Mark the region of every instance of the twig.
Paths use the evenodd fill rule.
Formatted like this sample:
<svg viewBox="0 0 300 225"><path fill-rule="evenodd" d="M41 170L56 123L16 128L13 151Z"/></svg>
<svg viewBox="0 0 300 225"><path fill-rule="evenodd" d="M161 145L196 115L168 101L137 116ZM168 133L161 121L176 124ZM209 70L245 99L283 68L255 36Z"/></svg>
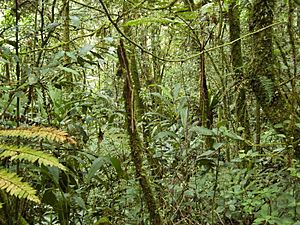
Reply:
<svg viewBox="0 0 300 225"><path fill-rule="evenodd" d="M120 29L118 25L112 18L106 6L102 0L99 0L100 3L108 19L116 29L121 35L124 38L129 42L137 47L142 51L146 53L159 60L169 62L184 62L190 60L203 54L207 52L211 51L227 46L253 35L263 31L274 26L280 25L285 23L287 22L278 22L267 26L255 31L242 36L241 37L230 42L225 43L208 49L206 49L196 54L194 54L189 57L182 59L172 59L162 58L154 54L146 49L142 46L131 39Z"/></svg>

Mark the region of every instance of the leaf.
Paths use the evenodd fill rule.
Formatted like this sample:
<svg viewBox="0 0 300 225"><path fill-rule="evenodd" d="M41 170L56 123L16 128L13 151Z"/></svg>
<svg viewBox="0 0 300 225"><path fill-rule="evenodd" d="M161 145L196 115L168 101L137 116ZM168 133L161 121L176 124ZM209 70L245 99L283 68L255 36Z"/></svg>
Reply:
<svg viewBox="0 0 300 225"><path fill-rule="evenodd" d="M73 52L66 52L66 54L69 58L74 59L72 60L76 62L77 60L77 58Z"/></svg>
<svg viewBox="0 0 300 225"><path fill-rule="evenodd" d="M170 88L162 86L163 85L159 85L159 86L162 90L163 97L165 94L167 96L169 100L172 100L173 99Z"/></svg>
<svg viewBox="0 0 300 225"><path fill-rule="evenodd" d="M181 86L178 82L178 85L177 83L173 89L173 93L174 99L177 99L179 96L179 94L181 90Z"/></svg>
<svg viewBox="0 0 300 225"><path fill-rule="evenodd" d="M49 154L29 148L30 147L22 147L6 145L0 145L0 149L5 150L0 154L0 158L3 159L9 157L13 160L18 160L23 161L21 160L26 160L33 163L38 162L39 165L52 166L58 167L59 168L63 170L66 170L66 166L65 168L62 164L60 164L57 158Z"/></svg>
<svg viewBox="0 0 300 225"><path fill-rule="evenodd" d="M33 85L37 83L38 81L38 77L34 74L28 74L28 83L29 85Z"/></svg>
<svg viewBox="0 0 300 225"><path fill-rule="evenodd" d="M104 41L109 43L113 43L114 39L113 37L109 36L108 37L104 37L103 39Z"/></svg>
<svg viewBox="0 0 300 225"><path fill-rule="evenodd" d="M48 24L44 29L49 32L49 31L53 31L54 29L60 25L61 25L61 23L55 22Z"/></svg>
<svg viewBox="0 0 300 225"><path fill-rule="evenodd" d="M54 56L53 61L56 61L62 58L63 56L64 58L65 52L66 51L61 51L57 52Z"/></svg>
<svg viewBox="0 0 300 225"><path fill-rule="evenodd" d="M204 127L195 126L191 128L190 131L192 132L196 132L198 134L206 136L214 136L216 135L213 131L209 129Z"/></svg>
<svg viewBox="0 0 300 225"><path fill-rule="evenodd" d="M9 137L33 138L37 137L38 138L46 139L58 142L67 142L71 144L76 144L75 140L68 135L68 133L64 132L64 131L53 128L41 127L33 126L35 127L21 127L14 129L0 129L0 136Z"/></svg>
<svg viewBox="0 0 300 225"><path fill-rule="evenodd" d="M116 50L116 48L111 46L108 48L108 53L112 55L115 54Z"/></svg>
<svg viewBox="0 0 300 225"><path fill-rule="evenodd" d="M215 151L209 150L207 151L206 151L200 155L200 157L204 157L209 156L215 153L213 152Z"/></svg>
<svg viewBox="0 0 300 225"><path fill-rule="evenodd" d="M83 199L79 196L74 196L73 199L75 203L83 209L86 209L85 203Z"/></svg>
<svg viewBox="0 0 300 225"><path fill-rule="evenodd" d="M185 107L181 109L180 112L180 116L181 122L184 128L185 127L187 126L188 116L188 109L189 108Z"/></svg>
<svg viewBox="0 0 300 225"><path fill-rule="evenodd" d="M56 196L53 192L53 190L46 190L43 196L42 202L47 204L53 207L54 208L56 208L58 204L58 201Z"/></svg>
<svg viewBox="0 0 300 225"><path fill-rule="evenodd" d="M72 25L76 26L74 27L79 27L81 23L80 18L76 16L70 16L71 21Z"/></svg>
<svg viewBox="0 0 300 225"><path fill-rule="evenodd" d="M111 224L108 217L101 217L98 221L93 224L94 225L107 225Z"/></svg>
<svg viewBox="0 0 300 225"><path fill-rule="evenodd" d="M261 76L259 77L262 88L263 86L264 92L265 93L261 93L264 95L265 99L268 102L266 103L270 103L272 100L274 96L274 82L269 78L265 76Z"/></svg>
<svg viewBox="0 0 300 225"><path fill-rule="evenodd" d="M94 47L93 45L87 44L86 45L79 49L79 53L80 55L84 55L91 51Z"/></svg>
<svg viewBox="0 0 300 225"><path fill-rule="evenodd" d="M236 140L242 140L240 141L245 140L243 138L236 134L232 132L228 131L223 131L223 135L229 138Z"/></svg>
<svg viewBox="0 0 300 225"><path fill-rule="evenodd" d="M0 188L1 190L5 190L8 194L15 196L19 198L24 198L30 200L39 204L40 202L39 198L36 195L36 190L31 187L27 182L22 182L20 177L15 173L6 171L6 170L1 169L0 172Z"/></svg>
<svg viewBox="0 0 300 225"><path fill-rule="evenodd" d="M112 165L115 169L119 177L122 177L124 174L124 172L121 166L121 164L120 160L115 157L109 157L109 159Z"/></svg>
<svg viewBox="0 0 300 225"><path fill-rule="evenodd" d="M102 157L98 157L100 158L96 158L93 162L91 167L86 177L87 182L90 182L91 178L94 177L94 176L99 169L106 163L104 158Z"/></svg>
<svg viewBox="0 0 300 225"><path fill-rule="evenodd" d="M212 12L214 5L214 3L208 3L204 5L201 7L201 13L205 14L206 13Z"/></svg>
<svg viewBox="0 0 300 225"><path fill-rule="evenodd" d="M42 167L42 172L44 172L48 177L49 175L56 186L59 186L59 184L60 170L56 167Z"/></svg>
<svg viewBox="0 0 300 225"><path fill-rule="evenodd" d="M71 73L75 75L80 76L80 75L77 71L67 67L59 66L58 68L69 73Z"/></svg>
<svg viewBox="0 0 300 225"><path fill-rule="evenodd" d="M179 11L175 13L181 17L179 18L182 18L186 20L190 20L190 21L194 20L198 17L198 13L197 11L193 12L190 11L186 12ZM184 8L183 10L185 10Z"/></svg>
<svg viewBox="0 0 300 225"><path fill-rule="evenodd" d="M159 139L167 137L171 137L175 139L176 141L178 138L178 137L174 132L168 131L163 131L159 133L155 136L155 139Z"/></svg>
<svg viewBox="0 0 300 225"><path fill-rule="evenodd" d="M9 61L1 57L0 58L0 62L7 63L9 63Z"/></svg>
<svg viewBox="0 0 300 225"><path fill-rule="evenodd" d="M19 225L30 225L26 220L26 219L19 214L18 217L18 219Z"/></svg>
<svg viewBox="0 0 300 225"><path fill-rule="evenodd" d="M217 150L225 144L223 143L213 143L213 146L212 146L214 150Z"/></svg>

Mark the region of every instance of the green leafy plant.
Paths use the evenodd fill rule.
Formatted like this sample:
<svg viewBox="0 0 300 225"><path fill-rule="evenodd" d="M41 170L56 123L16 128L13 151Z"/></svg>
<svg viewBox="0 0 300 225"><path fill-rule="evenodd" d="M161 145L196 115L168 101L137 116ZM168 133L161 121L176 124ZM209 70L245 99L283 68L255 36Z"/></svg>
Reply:
<svg viewBox="0 0 300 225"><path fill-rule="evenodd" d="M27 161L31 163L36 163L40 166L43 165L45 166L56 167L62 170L67 170L67 168L60 163L57 158L52 155L39 150L37 150L27 146L22 146L7 144L0 144L0 151L1 149L0 158L3 160L8 158L12 161L18 161L20 162ZM20 127L22 128L10 129L0 129L0 137L5 137L19 139L23 138L32 139L36 138L40 139L44 139L58 142L59 143L67 142L71 144L76 144L76 142L65 132L52 128L34 127L26 128ZM10 171L4 168L0 168L0 189L4 190L9 194L15 196L19 198L24 198L32 201L36 203L40 203L40 199L36 195L36 191L29 183L22 181L22 177L19 177L17 173Z"/></svg>

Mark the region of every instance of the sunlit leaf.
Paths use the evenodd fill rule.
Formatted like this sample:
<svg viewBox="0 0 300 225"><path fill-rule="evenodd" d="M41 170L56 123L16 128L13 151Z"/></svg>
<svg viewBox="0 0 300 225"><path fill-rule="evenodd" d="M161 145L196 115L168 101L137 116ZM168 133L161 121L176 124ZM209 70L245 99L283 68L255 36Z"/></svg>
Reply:
<svg viewBox="0 0 300 225"><path fill-rule="evenodd" d="M217 150L223 146L225 144L223 143L213 143L213 149Z"/></svg>
<svg viewBox="0 0 300 225"><path fill-rule="evenodd" d="M83 47L79 49L79 53L80 55L84 55L91 51L92 50L94 46L89 44L84 45Z"/></svg>
<svg viewBox="0 0 300 225"><path fill-rule="evenodd" d="M211 130L210 129L203 127L195 126L191 128L190 129L191 132L196 132L198 134L206 136L213 136L216 134Z"/></svg>
<svg viewBox="0 0 300 225"><path fill-rule="evenodd" d="M223 134L225 136L232 139L237 140L245 140L243 138L236 134L232 132L228 131L224 131Z"/></svg>
<svg viewBox="0 0 300 225"><path fill-rule="evenodd" d="M69 73L71 73L78 76L80 75L77 71L67 67L59 66L60 69L65 71Z"/></svg>
<svg viewBox="0 0 300 225"><path fill-rule="evenodd" d="M174 132L168 131L163 131L159 133L155 136L155 139L161 139L167 137L171 137L176 140L178 137Z"/></svg>
<svg viewBox="0 0 300 225"><path fill-rule="evenodd" d="M107 225L111 224L109 220L109 218L105 217L101 217L98 221L93 224L94 225Z"/></svg>
<svg viewBox="0 0 300 225"><path fill-rule="evenodd" d="M209 156L215 153L215 152L211 150L207 150L209 151L206 151L200 155L200 157L204 157Z"/></svg>
<svg viewBox="0 0 300 225"><path fill-rule="evenodd" d="M188 116L188 109L189 108L185 107L181 109L179 113L180 113L180 117L182 125L185 127L187 126Z"/></svg>
<svg viewBox="0 0 300 225"><path fill-rule="evenodd" d="M80 26L81 22L79 17L77 16L70 16L71 22L73 26L78 27Z"/></svg>

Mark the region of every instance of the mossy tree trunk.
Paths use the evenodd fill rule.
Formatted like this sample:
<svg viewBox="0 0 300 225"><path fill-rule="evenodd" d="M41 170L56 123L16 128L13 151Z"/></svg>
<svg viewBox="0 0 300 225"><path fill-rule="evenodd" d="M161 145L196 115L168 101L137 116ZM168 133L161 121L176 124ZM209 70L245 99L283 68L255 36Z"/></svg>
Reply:
<svg viewBox="0 0 300 225"><path fill-rule="evenodd" d="M141 97L142 84L148 83L143 80L140 70L139 65L146 63L150 64L151 58L146 58L150 60L139 64L138 58L136 55L137 51L135 46L132 44L128 44L128 58L130 66L130 71L133 83L133 87L135 102L135 111L136 121L142 123L142 127L141 132L142 134L144 154L145 154L150 167L151 174L155 177L161 178L162 174L162 169L158 160L153 157L154 153L149 144L151 140L151 131L145 126L150 122L146 119L145 115L148 109L145 103ZM159 77L160 71L160 66L154 69L159 63L157 59L152 59L153 65L153 80L157 85L160 79ZM137 35L133 33L137 31L131 27L124 27L124 33L133 40ZM129 21L132 19L136 19L136 15L139 15L134 11L124 17L124 22ZM151 42L152 44L153 52L159 52L161 48L157 49L156 48L159 44L153 40L152 36ZM124 13L130 10L131 5L125 1L123 8ZM149 74L143 78L145 79L149 78ZM158 195L158 199L160 199Z"/></svg>
<svg viewBox="0 0 300 225"><path fill-rule="evenodd" d="M70 44L70 1L68 0L63 0L63 8L62 10L63 22L64 20L63 25L64 30L63 33L64 51L66 52L70 52L71 49ZM65 77L66 75L66 80L70 83L74 82L73 81L73 79L72 74L68 72L64 72ZM67 67L71 62L71 61L69 57L65 57L64 63ZM73 90L71 84L71 90Z"/></svg>
<svg viewBox="0 0 300 225"><path fill-rule="evenodd" d="M124 46L123 42L121 40L118 50L118 56L124 79L124 91L123 91L125 103L126 116L127 130L129 135L131 151L131 155L135 168L136 177L138 180L141 187L148 210L149 211L151 224L156 225L162 224L162 221L155 198L148 179L146 173L143 168L143 147L137 129L135 115L135 99L134 86L130 67L126 52Z"/></svg>
<svg viewBox="0 0 300 225"><path fill-rule="evenodd" d="M237 97L235 115L238 121L238 126L243 127L244 131L243 134L247 139L250 135L249 125L247 111L246 94L246 90L244 82L243 59L241 41L237 41L231 45L231 61L235 78L237 82L238 88L238 95ZM231 0L229 4L229 8L228 17L229 25L230 41L236 40L240 38L240 13L239 6L237 5L235 0ZM241 143L240 148L246 148L245 143Z"/></svg>
<svg viewBox="0 0 300 225"><path fill-rule="evenodd" d="M253 53L253 59L249 76L250 84L258 102L269 121L272 125L281 124L276 126L277 132L283 133L287 138L287 144L295 149L295 154L299 159L300 153L300 149L297 143L298 143L300 136L299 130L295 132L295 127L291 126L291 122L286 126L283 121L291 121L291 115L293 112L291 101L292 95L291 93L284 93L276 83L277 75L274 61L272 37L273 33L271 27L253 35L252 45ZM250 31L254 31L270 26L273 22L273 14L276 2L275 0L263 1L265 0L255 0L252 11L250 27Z"/></svg>
<svg viewBox="0 0 300 225"><path fill-rule="evenodd" d="M269 119L277 123L281 122L282 120L279 115L277 104L282 105L283 103L280 98L280 96L275 96L275 73L273 52L272 39L272 27L264 30L253 35L253 56L250 74L250 80L252 89L254 92L258 101L264 110L267 115L268 115ZM253 7L252 11L250 27L250 31L252 32L270 25L273 23L273 12L275 4L275 0L266 1L260 0L256 0ZM272 112L267 110L271 108L275 109Z"/></svg>
<svg viewBox="0 0 300 225"><path fill-rule="evenodd" d="M209 129L212 127L213 121L213 113L209 103L209 94L208 90L206 74L205 63L206 62L205 58L205 54L201 54L199 59L200 63L199 79L200 103L199 102L200 113L201 119L200 117L201 125ZM210 149L211 148L212 148L213 143L213 139L210 137L206 137L205 142L206 148ZM200 50L200 52L205 50L204 45L205 44L201 43Z"/></svg>

